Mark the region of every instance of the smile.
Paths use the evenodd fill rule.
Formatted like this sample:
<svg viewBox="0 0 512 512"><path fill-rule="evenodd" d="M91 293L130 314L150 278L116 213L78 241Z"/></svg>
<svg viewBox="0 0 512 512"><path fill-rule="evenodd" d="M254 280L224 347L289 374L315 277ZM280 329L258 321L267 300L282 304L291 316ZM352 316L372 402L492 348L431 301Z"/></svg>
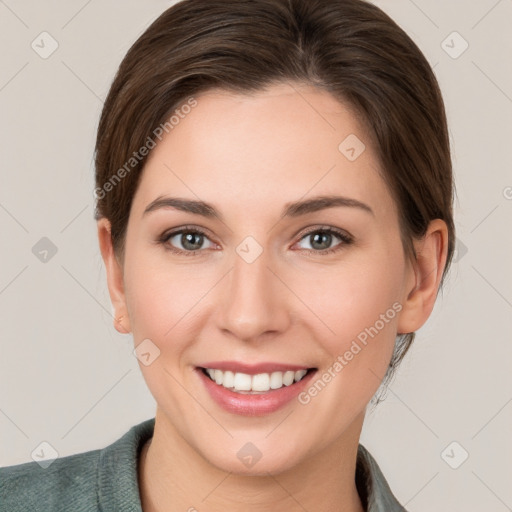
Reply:
<svg viewBox="0 0 512 512"><path fill-rule="evenodd" d="M254 394L265 393L271 390L277 390L300 381L311 369L277 371L270 373L262 373L251 375L246 373L229 371L213 368L202 368L202 371L213 381L217 384L231 391L244 394Z"/></svg>
<svg viewBox="0 0 512 512"><path fill-rule="evenodd" d="M195 368L195 372L210 399L224 410L238 415L253 416L259 416L273 413L291 403L309 384L318 370L317 368L281 362L267 362L249 363L237 361L219 361L205 361Z"/></svg>

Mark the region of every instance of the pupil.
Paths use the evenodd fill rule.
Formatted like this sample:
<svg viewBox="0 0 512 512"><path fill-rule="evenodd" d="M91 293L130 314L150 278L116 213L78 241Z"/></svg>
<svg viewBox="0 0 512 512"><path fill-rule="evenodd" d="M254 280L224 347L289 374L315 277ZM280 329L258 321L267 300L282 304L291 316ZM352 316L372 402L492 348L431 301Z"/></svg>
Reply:
<svg viewBox="0 0 512 512"><path fill-rule="evenodd" d="M328 233L318 233L313 235L313 241L312 246L315 247L315 244L318 242L318 238L323 238L321 237L327 238L327 242L324 247L316 247L316 248L321 250L324 249L329 248L331 241L331 239L332 235ZM319 241L320 245L322 245L321 241L320 243Z"/></svg>
<svg viewBox="0 0 512 512"><path fill-rule="evenodd" d="M202 235L198 233L189 233L187 234L182 235L182 241L183 247L184 247L190 250L194 250L199 249L201 245L201 241L196 241L195 245L193 241L195 236L196 237L201 237Z"/></svg>

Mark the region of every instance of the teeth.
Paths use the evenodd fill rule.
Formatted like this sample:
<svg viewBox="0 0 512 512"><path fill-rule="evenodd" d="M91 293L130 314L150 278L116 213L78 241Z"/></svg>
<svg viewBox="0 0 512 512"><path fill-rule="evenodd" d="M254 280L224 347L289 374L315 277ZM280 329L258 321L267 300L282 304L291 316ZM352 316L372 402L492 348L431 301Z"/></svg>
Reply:
<svg viewBox="0 0 512 512"><path fill-rule="evenodd" d="M269 391L270 387L270 375L266 373L263 373L252 376L251 384L252 384L251 391Z"/></svg>
<svg viewBox="0 0 512 512"><path fill-rule="evenodd" d="M271 389L278 389L284 386L289 386L296 382L300 381L306 374L308 370L288 371L282 372L264 373L253 375L246 374L238 372L234 373L231 371L224 371L217 369L212 369L208 368L206 371L212 380L226 388L238 392L251 392L260 393L269 391Z"/></svg>
<svg viewBox="0 0 512 512"><path fill-rule="evenodd" d="M240 373L235 373L233 386L236 390L245 391L250 391L251 389L252 380L251 376L246 374ZM223 382L215 381L219 384L223 385ZM220 370L216 370L216 372L218 371Z"/></svg>
<svg viewBox="0 0 512 512"><path fill-rule="evenodd" d="M223 372L223 379L222 384L227 387L231 388L234 387L234 378L235 374L231 371L227 371Z"/></svg>
<svg viewBox="0 0 512 512"><path fill-rule="evenodd" d="M283 376L282 372L273 372L270 376L270 388L273 389L278 389L283 386Z"/></svg>
<svg viewBox="0 0 512 512"><path fill-rule="evenodd" d="M294 381L295 373L294 371L286 371L283 376L283 384L287 386L291 385Z"/></svg>

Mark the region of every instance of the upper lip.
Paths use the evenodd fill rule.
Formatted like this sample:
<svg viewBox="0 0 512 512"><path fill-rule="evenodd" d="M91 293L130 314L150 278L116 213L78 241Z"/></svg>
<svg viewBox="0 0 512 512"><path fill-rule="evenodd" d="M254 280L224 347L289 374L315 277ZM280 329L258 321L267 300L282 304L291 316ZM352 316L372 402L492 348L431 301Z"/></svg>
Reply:
<svg viewBox="0 0 512 512"><path fill-rule="evenodd" d="M273 362L264 362L256 364L252 364L234 361L215 361L211 362L207 362L198 366L202 368L217 369L224 371L231 371L234 373L243 373L251 375L254 375L262 373L269 373L281 371L282 372L288 371L307 370L311 368L307 366Z"/></svg>

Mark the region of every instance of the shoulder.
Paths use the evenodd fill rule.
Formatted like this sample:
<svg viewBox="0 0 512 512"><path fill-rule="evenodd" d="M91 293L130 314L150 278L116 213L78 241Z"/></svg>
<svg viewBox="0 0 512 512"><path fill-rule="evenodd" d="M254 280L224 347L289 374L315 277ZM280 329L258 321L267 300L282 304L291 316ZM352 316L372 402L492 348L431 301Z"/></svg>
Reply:
<svg viewBox="0 0 512 512"><path fill-rule="evenodd" d="M48 467L44 468L36 462L31 462L0 468L0 501L4 510L11 512L61 510L71 503L76 502L76 510L95 510L97 505L96 480L96 471L101 450L99 449L55 459Z"/></svg>
<svg viewBox="0 0 512 512"><path fill-rule="evenodd" d="M0 510L12 512L66 512L70 510L74 512L91 512L102 510L140 511L140 500L137 479L137 460L143 443L152 436L154 427L154 417L134 426L119 439L106 447L54 459L49 465L41 465L34 461L0 468Z"/></svg>

